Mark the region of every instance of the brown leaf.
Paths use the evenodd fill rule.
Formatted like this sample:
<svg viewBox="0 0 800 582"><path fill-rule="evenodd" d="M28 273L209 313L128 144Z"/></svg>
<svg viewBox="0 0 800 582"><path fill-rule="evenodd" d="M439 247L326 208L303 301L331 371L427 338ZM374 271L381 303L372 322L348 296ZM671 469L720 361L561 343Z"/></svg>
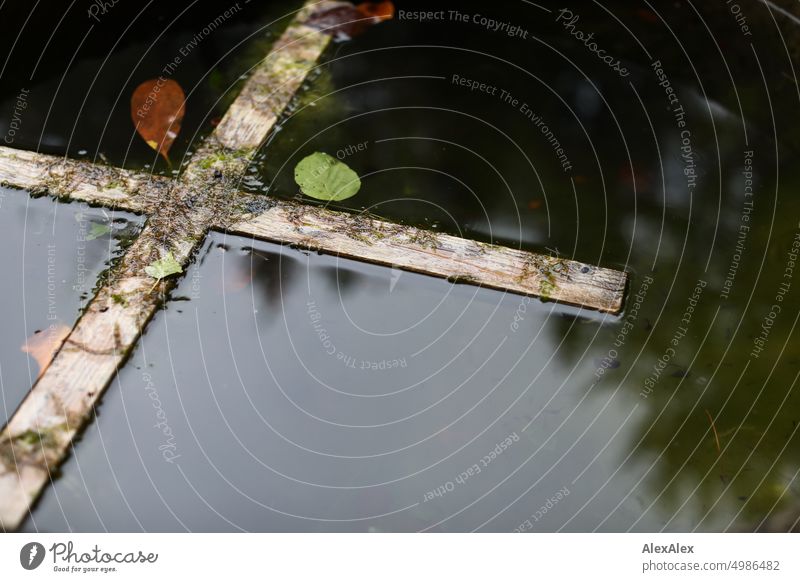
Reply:
<svg viewBox="0 0 800 582"><path fill-rule="evenodd" d="M374 23L392 19L395 13L395 8L393 2L386 0L385 1L375 2L364 2L356 6L356 9L364 16L373 18Z"/></svg>
<svg viewBox="0 0 800 582"><path fill-rule="evenodd" d="M32 356L38 364L40 369L39 376L41 376L47 368L56 353L60 348L64 340L71 331L69 327L62 325L58 325L49 327L43 331L39 331L29 338L21 348L22 351Z"/></svg>
<svg viewBox="0 0 800 582"><path fill-rule="evenodd" d="M143 82L137 87L131 98L131 117L137 131L150 147L157 151L171 165L168 155L169 150L180 131L185 111L185 95L183 89L176 81L160 77Z"/></svg>
<svg viewBox="0 0 800 582"><path fill-rule="evenodd" d="M321 9L311 14L306 24L342 39L352 38L362 34L373 25L392 18L394 14L394 4L390 1L386 0L378 2L364 2L356 6L349 2L329 2Z"/></svg>

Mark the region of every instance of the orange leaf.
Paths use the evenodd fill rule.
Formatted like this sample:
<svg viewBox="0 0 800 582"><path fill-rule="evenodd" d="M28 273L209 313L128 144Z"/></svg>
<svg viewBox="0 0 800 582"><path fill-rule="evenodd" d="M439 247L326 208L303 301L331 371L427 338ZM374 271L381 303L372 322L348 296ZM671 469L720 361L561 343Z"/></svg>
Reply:
<svg viewBox="0 0 800 582"><path fill-rule="evenodd" d="M143 82L137 87L131 98L131 117L137 131L150 147L157 151L171 165L168 155L169 150L180 131L185 111L185 95L183 89L176 81L160 77Z"/></svg>
<svg viewBox="0 0 800 582"><path fill-rule="evenodd" d="M377 2L364 2L356 6L356 10L366 17L371 17L378 22L393 19L395 12L395 8L393 3L388 0Z"/></svg>
<svg viewBox="0 0 800 582"><path fill-rule="evenodd" d="M49 327L43 331L39 331L29 338L21 348L22 351L32 356L38 364L40 369L39 376L41 376L47 368L66 337L70 333L71 329L63 325L59 325L54 327Z"/></svg>

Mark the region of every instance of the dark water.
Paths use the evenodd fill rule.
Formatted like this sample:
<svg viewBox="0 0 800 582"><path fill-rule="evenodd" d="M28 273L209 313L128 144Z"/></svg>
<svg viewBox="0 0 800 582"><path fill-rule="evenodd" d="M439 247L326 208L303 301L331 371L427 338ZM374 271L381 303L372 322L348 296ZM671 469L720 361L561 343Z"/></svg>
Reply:
<svg viewBox="0 0 800 582"><path fill-rule="evenodd" d="M24 192L0 187L0 233L3 249L0 265L3 275L0 279L1 315L3 332L0 336L0 423L4 424L29 390L39 372L39 364L22 348L30 341L29 348L36 344L34 337L73 325L81 309L89 300L98 277L119 254L121 247L137 233L139 218L126 213L113 212L78 204L60 204L48 199L32 199Z"/></svg>
<svg viewBox="0 0 800 582"><path fill-rule="evenodd" d="M794 122L799 98L794 75L798 44L793 15L747 3L747 32L724 5L595 3L574 8L575 29L594 34L598 48L620 59L627 76L613 70L555 19L561 6L513 2L487 6L457 5L467 22L451 19L422 23L397 17L353 41L337 44L253 167L246 187L280 197L296 197L292 168L313 150L337 154L362 176L363 190L339 207L628 270L632 277L624 314L616 318L246 240L214 235L100 405L98 416L27 524L26 529L349 531L465 530L588 531L784 530L795 527L800 508L798 425L798 314L797 245L800 215ZM521 26L527 39L491 31L472 20L478 14ZM453 83L453 74L499 88L493 95Z"/></svg>
<svg viewBox="0 0 800 582"><path fill-rule="evenodd" d="M237 93L241 78L263 57L289 20L288 16L302 2L212 2L194 0L190 2L110 2L107 11L89 13L90 8L103 3L81 1L55 8L51 2L5 3L0 10L4 31L0 95L0 133L6 137L2 145L95 161L106 161L117 166L167 173L171 170L136 133L131 117L131 94L140 83L163 75L178 82L187 96L185 116L180 134L169 152L176 169L200 138L210 132ZM19 122L11 126L16 108ZM21 94L26 105L17 106Z"/></svg>
<svg viewBox="0 0 800 582"><path fill-rule="evenodd" d="M557 309L529 304L522 330L510 332L510 324L521 299L406 273L393 277L390 270L215 234L203 250L200 263L188 272L167 309L156 317L135 355L105 397L96 420L27 525L29 529L122 530L267 530L318 531L465 530L487 521L485 528L507 530L521 522L519 509L504 510L506 505L536 481L547 491L568 487L572 502L582 490L563 480L584 468L596 452L589 439L560 469L544 474L563 455L562 443L573 442L601 409L614 420L626 417L634 397L624 397L609 405L603 394L586 394L585 370L572 373L557 361L558 340L546 331L553 319L568 321ZM487 465L442 498L430 493L482 461ZM547 439L584 397L586 405L575 413L558 440ZM611 435L620 423L598 423L594 439ZM523 497L520 508L538 501L538 487ZM637 504L631 501L625 514L634 515ZM598 324L572 320L577 328ZM500 455L491 452L504 441Z"/></svg>

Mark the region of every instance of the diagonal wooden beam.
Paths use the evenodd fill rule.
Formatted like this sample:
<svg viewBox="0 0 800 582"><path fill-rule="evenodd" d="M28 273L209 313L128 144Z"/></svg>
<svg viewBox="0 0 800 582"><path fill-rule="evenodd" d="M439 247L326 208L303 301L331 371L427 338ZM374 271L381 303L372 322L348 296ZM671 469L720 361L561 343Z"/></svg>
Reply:
<svg viewBox="0 0 800 582"><path fill-rule="evenodd" d="M594 266L580 262L487 244L426 230L399 225L366 215L354 215L292 202L273 201L271 207L260 214L218 226L232 233L251 236L259 239L292 244L345 257L444 278L461 283L468 283L616 314L621 310L628 276L623 272ZM245 206L254 206L261 197L240 195Z"/></svg>
<svg viewBox="0 0 800 582"><path fill-rule="evenodd" d="M238 212L236 187L256 151L330 41L329 37L303 24L318 2L309 1L274 45L269 55L256 69L214 133L203 144L179 179L170 185L144 229L92 301L52 361L0 435L0 526L5 530L15 530L70 449L73 439L90 418L94 407L155 312L171 282L167 280L153 287L154 280L144 275L144 267L169 252L184 266L212 224L224 224ZM10 180L24 188L46 178L35 168L37 159L20 157L29 161L31 173L13 173ZM76 192L97 193L78 183L69 192L73 199ZM143 210L150 208L149 203L142 203Z"/></svg>
<svg viewBox="0 0 800 582"><path fill-rule="evenodd" d="M164 177L112 167L0 146L0 184L25 190L34 194L48 194L64 200L84 202L137 213L152 213L164 199L173 180Z"/></svg>

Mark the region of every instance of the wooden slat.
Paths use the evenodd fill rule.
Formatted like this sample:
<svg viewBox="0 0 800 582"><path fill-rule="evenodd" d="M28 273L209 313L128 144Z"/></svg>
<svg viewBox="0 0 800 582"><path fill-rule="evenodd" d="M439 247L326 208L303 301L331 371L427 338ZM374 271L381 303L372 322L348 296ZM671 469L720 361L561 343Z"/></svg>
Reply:
<svg viewBox="0 0 800 582"><path fill-rule="evenodd" d="M430 231L398 225L368 216L348 214L290 202L279 202L261 214L223 227L230 232L278 242L288 243L349 258L380 264L449 279L455 282L468 283L521 294L530 295L610 313L617 313L621 310L627 278L624 272L594 266L580 262L481 243Z"/></svg>
<svg viewBox="0 0 800 582"><path fill-rule="evenodd" d="M35 194L47 194L67 200L77 201L140 213L149 213L158 205L172 180L163 177L58 157L0 146L0 184L26 190Z"/></svg>
<svg viewBox="0 0 800 582"><path fill-rule="evenodd" d="M256 69L222 123L193 157L185 172L167 189L142 233L92 301L47 369L42 375L0 436L0 526L5 530L16 529L49 479L53 469L61 463L68 452L73 439L90 417L94 406L139 337L172 281L165 281L153 288L154 279L144 276L144 267L169 252L185 266L211 225L229 222L239 210L235 191L251 157L272 128L278 112L287 106L309 71L330 41L329 37L302 24L310 9L320 3L310 1L277 42L272 52L281 51L281 57L269 57ZM8 170L12 181L22 187L29 187L43 176L34 166L29 173L20 174L15 164ZM91 192L79 182L70 187L70 198L77 192ZM275 93L264 101L254 97Z"/></svg>

